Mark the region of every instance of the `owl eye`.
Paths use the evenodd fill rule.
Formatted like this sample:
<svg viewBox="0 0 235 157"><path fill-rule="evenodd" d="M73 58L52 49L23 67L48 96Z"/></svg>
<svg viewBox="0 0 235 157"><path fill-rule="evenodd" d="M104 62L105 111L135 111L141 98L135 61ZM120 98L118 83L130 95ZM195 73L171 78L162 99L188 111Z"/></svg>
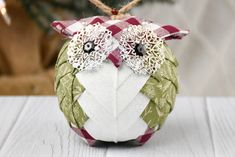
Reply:
<svg viewBox="0 0 235 157"><path fill-rule="evenodd" d="M144 45L140 43L141 44L136 44L134 49L136 54L139 56L143 56L147 53L146 52Z"/></svg>
<svg viewBox="0 0 235 157"><path fill-rule="evenodd" d="M93 41L89 41L85 43L83 47L84 52L89 54L90 53L95 50L95 45Z"/></svg>
<svg viewBox="0 0 235 157"><path fill-rule="evenodd" d="M121 56L124 61L135 73L142 74L150 74L150 75L154 73L158 70L165 59L164 48L163 40L157 37L157 36L150 28L146 22L145 24L139 25L132 25L125 29L124 29L120 38L121 54Z"/></svg>
<svg viewBox="0 0 235 157"><path fill-rule="evenodd" d="M112 35L111 31L110 31L103 26L98 23L97 24L91 25L84 25L84 26L80 31L79 29L77 34L75 34L69 43L68 48L67 55L68 53L68 60L69 62L73 67L78 69L78 71L87 70L91 70L101 65L103 61L107 58L109 51L110 44L112 40Z"/></svg>

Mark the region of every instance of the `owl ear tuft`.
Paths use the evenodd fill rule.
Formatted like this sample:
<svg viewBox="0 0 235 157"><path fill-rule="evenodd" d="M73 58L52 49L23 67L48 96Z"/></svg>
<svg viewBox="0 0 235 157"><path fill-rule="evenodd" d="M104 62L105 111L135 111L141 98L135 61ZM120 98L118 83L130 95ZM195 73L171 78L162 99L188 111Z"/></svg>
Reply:
<svg viewBox="0 0 235 157"><path fill-rule="evenodd" d="M155 30L154 31L157 35L159 37L166 40L178 39L182 39L185 36L189 34L189 30L182 30L173 26L169 25L165 25L163 26L162 26Z"/></svg>
<svg viewBox="0 0 235 157"><path fill-rule="evenodd" d="M66 37L72 38L74 34L75 34L85 26L84 23L89 24L94 24L99 23L101 24L111 19L109 17L101 16L95 16L93 17L85 18L78 20L60 21L54 21L51 25L52 28L59 33L65 36Z"/></svg>
<svg viewBox="0 0 235 157"><path fill-rule="evenodd" d="M52 28L59 33L66 37L67 37L71 38L74 34L75 33L74 29L75 31L74 27L76 27L76 30L80 29L82 26L82 25L79 21L75 20L70 20L72 21L54 21L51 25Z"/></svg>

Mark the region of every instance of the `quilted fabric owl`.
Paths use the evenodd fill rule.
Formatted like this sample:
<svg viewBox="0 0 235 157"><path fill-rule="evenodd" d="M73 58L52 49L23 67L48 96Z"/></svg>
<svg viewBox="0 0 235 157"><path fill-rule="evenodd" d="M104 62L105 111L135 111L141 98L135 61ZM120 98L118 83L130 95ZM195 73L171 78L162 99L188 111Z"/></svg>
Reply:
<svg viewBox="0 0 235 157"><path fill-rule="evenodd" d="M188 34L188 31L181 30L171 25L159 25L149 21L143 20L133 16L128 17L122 20L113 20L108 17L100 16L96 16L79 20L67 21L57 21L53 22L52 27L57 31L69 39L62 48L59 54L56 65L56 74L55 89L59 99L60 107L68 121L71 128L83 138L88 144L93 145L98 141L117 142L131 141L138 144L144 144L153 134L153 133L161 128L166 118L173 108L176 94L178 90L178 85L177 70L178 63L165 41L172 39L179 39Z"/></svg>

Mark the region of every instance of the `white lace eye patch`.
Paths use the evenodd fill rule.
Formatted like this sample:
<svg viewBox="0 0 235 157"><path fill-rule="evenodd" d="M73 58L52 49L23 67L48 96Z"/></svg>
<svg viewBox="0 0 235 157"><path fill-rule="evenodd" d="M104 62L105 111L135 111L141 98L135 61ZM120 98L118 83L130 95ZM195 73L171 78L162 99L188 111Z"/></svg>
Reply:
<svg viewBox="0 0 235 157"><path fill-rule="evenodd" d="M158 70L165 59L165 57L163 49L163 43L164 43L162 39L158 37L148 25L147 23L143 23L142 25L132 25L125 29L124 29L120 39L121 51L121 55L123 59L129 67L133 69L135 73L144 74L150 74L150 75L154 73Z"/></svg>
<svg viewBox="0 0 235 157"><path fill-rule="evenodd" d="M118 46L117 46L120 52L121 57L126 64L136 73L143 74L152 74L158 70L160 66L164 61L165 56L162 50L163 44L163 40L156 35L148 26L146 22L142 25L131 25L123 30L120 39ZM98 23L93 25L90 24L83 27L79 32L74 35L69 43L68 48L68 60L71 65L80 71L85 70L90 70L100 66L110 53L113 48L113 42L117 40L112 36L112 32L103 26Z"/></svg>
<svg viewBox="0 0 235 157"><path fill-rule="evenodd" d="M75 34L69 43L68 48L68 53L67 51L68 56L68 60L71 65L75 68L76 68L80 71L85 70L90 70L100 65L105 60L106 60L108 53L110 52L110 48L112 40L112 32L108 30L104 27L98 23L93 25L88 25L82 28L79 32Z"/></svg>

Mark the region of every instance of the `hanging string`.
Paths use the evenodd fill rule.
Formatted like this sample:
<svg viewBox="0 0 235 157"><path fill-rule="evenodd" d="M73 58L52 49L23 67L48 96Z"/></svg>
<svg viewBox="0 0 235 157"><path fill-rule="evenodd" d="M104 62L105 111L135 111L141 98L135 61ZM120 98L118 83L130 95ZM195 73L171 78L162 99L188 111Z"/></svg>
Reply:
<svg viewBox="0 0 235 157"><path fill-rule="evenodd" d="M119 13L123 14L127 12L139 3L141 0L134 0L132 1L126 5L122 7L119 11Z"/></svg>
<svg viewBox="0 0 235 157"><path fill-rule="evenodd" d="M104 4L104 3L99 0L88 0L92 3L106 14L111 16L112 14L112 9L108 6Z"/></svg>
<svg viewBox="0 0 235 157"><path fill-rule="evenodd" d="M112 19L121 19L127 16L129 16L131 15L127 13L130 9L137 5L141 0L133 0L127 4L122 7L122 8L118 10L114 8L112 8L108 6L99 0L88 0L92 3L106 14L110 16L111 16Z"/></svg>

